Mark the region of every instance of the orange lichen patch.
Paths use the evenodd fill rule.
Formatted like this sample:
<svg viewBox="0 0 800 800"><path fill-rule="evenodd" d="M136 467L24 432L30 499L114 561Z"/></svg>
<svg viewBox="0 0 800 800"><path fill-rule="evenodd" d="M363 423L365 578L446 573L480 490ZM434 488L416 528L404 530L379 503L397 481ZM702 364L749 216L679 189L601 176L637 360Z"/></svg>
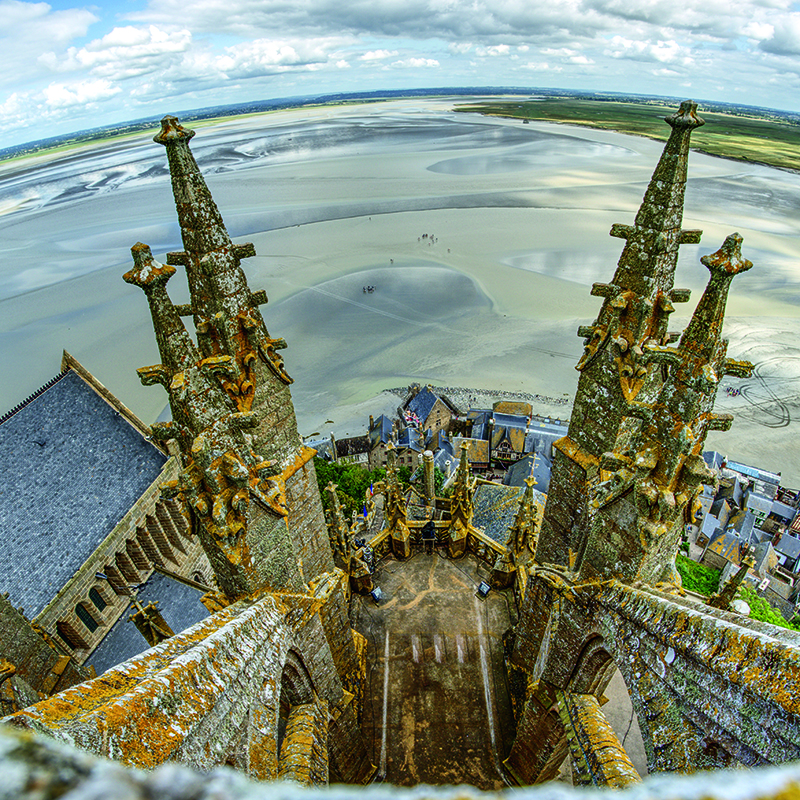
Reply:
<svg viewBox="0 0 800 800"><path fill-rule="evenodd" d="M581 448L569 435L555 441L552 446L583 468L586 472L599 467L599 459Z"/></svg>
<svg viewBox="0 0 800 800"><path fill-rule="evenodd" d="M313 459L317 452L312 448L303 445L296 451L294 460L282 470L281 477L286 481Z"/></svg>
<svg viewBox="0 0 800 800"><path fill-rule="evenodd" d="M776 628L773 636L751 627L743 620L738 623L721 612L697 609L671 602L666 596L658 596L643 590L617 584L599 596L600 603L612 614L618 614L673 652L701 665L726 683L771 703L792 714L800 714L800 693L794 676L800 676L800 652L794 634Z"/></svg>
<svg viewBox="0 0 800 800"><path fill-rule="evenodd" d="M146 740L167 736L157 752L162 753L175 736L160 730L170 730L170 714L159 719L158 707L162 697L168 696L173 686L188 682L181 694L180 702L192 706L202 705L203 691L196 688L203 686L204 679L188 670L183 681L176 679L187 659L196 661L198 647L211 653L214 648L214 637L239 619L238 615L249 610L239 603L222 611L191 629L168 640L154 648L97 678L74 687L39 703L12 717L9 721L20 726L44 729L55 735L63 732L88 747L97 739L97 731L104 731L102 741L119 735L129 744L119 744L130 756L128 763L144 764L149 762L145 744L136 741L138 737ZM274 608L274 604L268 602L264 609ZM136 732L131 740L131 729Z"/></svg>
<svg viewBox="0 0 800 800"><path fill-rule="evenodd" d="M595 696L558 691L559 715L566 731L575 770L581 783L614 788L621 788L641 780L636 770L600 708L598 700Z"/></svg>

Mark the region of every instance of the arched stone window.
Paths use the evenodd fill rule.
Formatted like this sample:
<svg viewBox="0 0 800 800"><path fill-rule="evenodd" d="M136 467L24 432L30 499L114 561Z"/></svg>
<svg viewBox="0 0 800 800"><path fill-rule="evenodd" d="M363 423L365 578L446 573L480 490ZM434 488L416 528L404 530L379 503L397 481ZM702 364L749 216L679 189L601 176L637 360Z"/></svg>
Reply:
<svg viewBox="0 0 800 800"><path fill-rule="evenodd" d="M69 622L59 620L56 624L56 631L60 638L72 649L87 649L88 645Z"/></svg>
<svg viewBox="0 0 800 800"><path fill-rule="evenodd" d="M105 600L100 592L96 587L92 587L89 591L89 597L90 599L97 609L97 610L102 612L107 606L108 604Z"/></svg>
<svg viewBox="0 0 800 800"><path fill-rule="evenodd" d="M90 632L96 631L99 626L97 621L94 618L89 610L83 602L76 604L75 611L77 616Z"/></svg>
<svg viewBox="0 0 800 800"><path fill-rule="evenodd" d="M290 650L287 655L281 679L280 700L278 719L278 735L277 750L279 755L284 740L288 718L292 707L313 702L314 698L313 682L301 659L295 652Z"/></svg>

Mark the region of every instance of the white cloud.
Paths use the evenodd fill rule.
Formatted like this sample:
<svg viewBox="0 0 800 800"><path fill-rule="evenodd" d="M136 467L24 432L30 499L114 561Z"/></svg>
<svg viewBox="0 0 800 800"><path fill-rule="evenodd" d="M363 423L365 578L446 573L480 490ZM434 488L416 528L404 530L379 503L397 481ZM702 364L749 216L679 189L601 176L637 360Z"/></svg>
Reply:
<svg viewBox="0 0 800 800"><path fill-rule="evenodd" d="M800 11L784 16L776 21L772 35L761 43L761 48L767 52L782 55L800 55Z"/></svg>
<svg viewBox="0 0 800 800"><path fill-rule="evenodd" d="M167 69L176 60L175 56L188 50L192 42L192 34L186 29L170 32L151 25L138 28L133 26L117 27L103 37L93 41L81 48L70 47L61 58L53 52L46 52L39 57L39 62L56 72L71 72L88 69L89 74L120 80Z"/></svg>
<svg viewBox="0 0 800 800"><path fill-rule="evenodd" d="M559 66L553 66L546 62L528 62L522 65L522 68L534 72L561 72L562 68Z"/></svg>
<svg viewBox="0 0 800 800"><path fill-rule="evenodd" d="M397 56L400 52L396 50L376 50L372 51L369 51L360 56L359 55L359 60L368 61L380 60Z"/></svg>
<svg viewBox="0 0 800 800"><path fill-rule="evenodd" d="M480 56L493 56L508 55L510 52L510 46L506 44L502 44L485 47L480 47L475 50L476 54Z"/></svg>
<svg viewBox="0 0 800 800"><path fill-rule="evenodd" d="M634 40L620 36L614 36L605 52L615 58L633 59L640 61L655 61L663 63L682 63L687 64L692 61L690 51L684 46L673 40L660 40L655 42L639 40Z"/></svg>
<svg viewBox="0 0 800 800"><path fill-rule="evenodd" d="M38 56L43 52L61 50L77 38L85 36L90 26L100 18L91 11L82 8L54 10L46 3L29 3L18 0L0 0L0 85L18 83L23 76L30 80L47 71L39 65Z"/></svg>
<svg viewBox="0 0 800 800"><path fill-rule="evenodd" d="M427 68L440 66L439 60L424 58L412 57L393 62L390 66L397 68Z"/></svg>
<svg viewBox="0 0 800 800"><path fill-rule="evenodd" d="M736 101L767 105L792 103L800 67L800 17L796 0L681 0L680 4L651 0L353 0L199 0L142 0L122 6L65 7L73 0L59 0L60 10L44 2L0 0L0 108L8 112L0 128L22 117L21 103L51 115L92 107L114 111L118 118L140 116L165 97L179 96L186 107L295 94L400 87L404 80L423 86L419 75L413 80L402 71L426 70L453 85L526 83L604 90L674 94L690 68L698 96L723 99L736 87L742 90Z"/></svg>
<svg viewBox="0 0 800 800"><path fill-rule="evenodd" d="M92 81L86 81L74 84L52 83L42 93L44 102L48 108L55 110L75 106L86 106L111 97L121 92L120 87L115 86L107 80L101 79Z"/></svg>

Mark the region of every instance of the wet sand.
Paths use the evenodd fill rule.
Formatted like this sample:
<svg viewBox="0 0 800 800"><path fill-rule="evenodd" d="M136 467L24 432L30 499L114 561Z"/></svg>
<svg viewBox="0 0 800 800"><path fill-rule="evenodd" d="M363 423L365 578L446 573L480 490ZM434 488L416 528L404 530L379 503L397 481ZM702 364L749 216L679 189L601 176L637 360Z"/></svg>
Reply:
<svg viewBox="0 0 800 800"><path fill-rule="evenodd" d="M263 310L271 335L287 338L286 358L302 433L362 434L369 414L393 409L398 399L380 390L410 382L526 391L556 397L572 396L577 382L578 326L592 321L601 301L588 295L591 282L611 279L622 244L607 235L613 222L630 223L659 155L659 143L611 133L542 124L529 125L452 113L450 101L409 100L361 107L296 110L199 128L192 147L233 237L255 243L258 255L244 263L252 289L266 288L271 301ZM165 395L156 387L139 387L134 368L159 361L144 296L120 280L135 241L148 242L157 256L181 246L162 148L143 137L142 144L71 156L16 173L0 168L0 335L4 376L0 404L7 409L57 372L62 347L68 349L144 419L152 422L164 409ZM783 472L788 485L800 486L800 448L792 446L798 412L800 289L800 175L692 154L684 227L704 229L703 245L683 247L677 283L691 288L696 302L707 278L698 256L716 250L729 233L738 229L755 268L734 282L729 308L730 355L758 361L757 377L728 383L744 387L738 399L720 395L718 408L738 415L732 432L710 436L709 443L733 458ZM174 302L186 302L185 282L179 274L169 285ZM567 416L565 408L543 404L537 411Z"/></svg>

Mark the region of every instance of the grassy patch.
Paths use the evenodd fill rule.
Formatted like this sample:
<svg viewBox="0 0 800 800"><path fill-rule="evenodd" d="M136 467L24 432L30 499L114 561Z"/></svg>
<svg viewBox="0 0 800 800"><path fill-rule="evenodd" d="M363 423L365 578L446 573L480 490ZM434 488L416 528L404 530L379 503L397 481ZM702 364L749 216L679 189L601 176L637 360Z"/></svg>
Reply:
<svg viewBox="0 0 800 800"><path fill-rule="evenodd" d="M677 555L676 560L676 567L682 578L684 589L706 596L712 595L718 591L720 576L720 571L705 566L682 555Z"/></svg>
<svg viewBox="0 0 800 800"><path fill-rule="evenodd" d="M791 622L787 622L781 613L772 607L766 600L762 598L752 589L743 585L738 591L737 596L743 600L749 605L751 610L749 616L753 619L765 622L784 628L792 630L800 630L800 625L795 621L797 618Z"/></svg>
<svg viewBox="0 0 800 800"><path fill-rule="evenodd" d="M654 103L605 102L567 98L545 98L537 101L500 101L458 106L453 110L460 112L570 124L643 136L664 142L671 130L662 118L676 112L676 107ZM800 171L800 125L748 116L707 112L698 112L707 124L692 135L693 149L712 155Z"/></svg>

